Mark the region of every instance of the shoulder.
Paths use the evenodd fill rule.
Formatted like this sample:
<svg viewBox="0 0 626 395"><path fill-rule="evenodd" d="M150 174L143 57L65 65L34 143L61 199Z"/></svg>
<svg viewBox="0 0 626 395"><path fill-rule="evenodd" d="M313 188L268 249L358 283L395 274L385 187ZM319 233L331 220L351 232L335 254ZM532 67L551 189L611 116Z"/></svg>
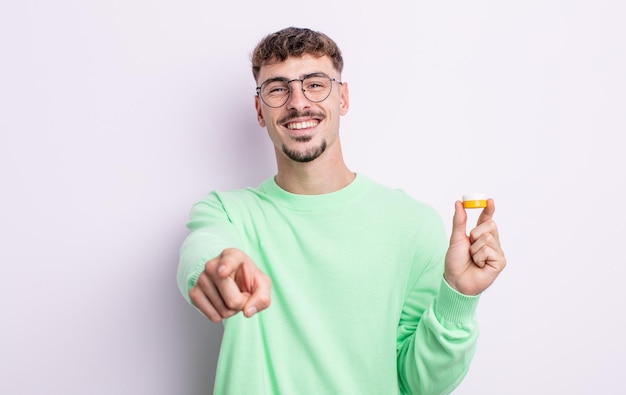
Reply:
<svg viewBox="0 0 626 395"><path fill-rule="evenodd" d="M420 200L409 194L403 189L389 186L361 175L369 185L368 191L369 198L380 203L383 206L392 211L396 211L405 216L417 215L421 217L426 217L437 220L440 218L438 213L431 204Z"/></svg>
<svg viewBox="0 0 626 395"><path fill-rule="evenodd" d="M264 187L269 181L266 181L256 187L250 187L225 190L215 189L211 191L197 203L220 202L226 204L238 202L244 202L248 201L251 202L259 199L263 195L265 194Z"/></svg>
<svg viewBox="0 0 626 395"><path fill-rule="evenodd" d="M260 186L237 189L223 190L216 189L211 191L201 199L194 204L191 211L192 215L200 215L216 211L228 213L246 208L252 207L259 204L259 201L263 200L262 196L264 193L262 190L263 183Z"/></svg>

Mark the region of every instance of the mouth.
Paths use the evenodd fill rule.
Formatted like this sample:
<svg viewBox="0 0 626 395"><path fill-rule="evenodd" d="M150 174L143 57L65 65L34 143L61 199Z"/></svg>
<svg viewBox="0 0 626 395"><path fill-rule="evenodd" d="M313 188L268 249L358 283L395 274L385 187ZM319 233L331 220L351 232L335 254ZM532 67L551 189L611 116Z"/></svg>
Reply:
<svg viewBox="0 0 626 395"><path fill-rule="evenodd" d="M320 123L320 121L316 119L310 119L310 120L294 122L289 122L283 125L288 129L291 130L300 130L305 129L312 128L316 126Z"/></svg>
<svg viewBox="0 0 626 395"><path fill-rule="evenodd" d="M314 128L318 126L322 121L324 119L324 115L314 113L310 111L305 112L301 113L294 112L292 113L284 119L278 122L285 128L291 131L300 131Z"/></svg>

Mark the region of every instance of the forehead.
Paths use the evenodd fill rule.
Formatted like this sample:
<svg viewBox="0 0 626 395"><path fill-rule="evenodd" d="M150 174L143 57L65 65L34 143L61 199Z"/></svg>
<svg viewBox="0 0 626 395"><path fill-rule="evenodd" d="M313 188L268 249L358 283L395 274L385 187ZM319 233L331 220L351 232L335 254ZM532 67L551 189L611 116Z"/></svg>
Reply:
<svg viewBox="0 0 626 395"><path fill-rule="evenodd" d="M303 75L322 72L332 77L338 77L337 72L333 67L330 57L326 56L318 57L307 54L301 57L288 57L285 61L266 64L260 67L258 81L259 83L271 78L283 77L288 79L301 78Z"/></svg>

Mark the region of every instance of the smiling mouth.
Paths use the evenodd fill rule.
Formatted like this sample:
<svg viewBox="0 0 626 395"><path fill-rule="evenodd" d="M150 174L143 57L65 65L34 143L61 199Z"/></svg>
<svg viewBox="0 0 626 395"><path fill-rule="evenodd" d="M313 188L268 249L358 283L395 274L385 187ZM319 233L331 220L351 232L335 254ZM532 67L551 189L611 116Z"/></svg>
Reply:
<svg viewBox="0 0 626 395"><path fill-rule="evenodd" d="M299 112L294 110L289 113L285 118L279 119L278 123L284 127L289 130L295 131L313 128L319 125L325 117L324 114L316 112L311 111L307 111Z"/></svg>
<svg viewBox="0 0 626 395"><path fill-rule="evenodd" d="M285 127L291 130L297 130L315 127L316 126L318 125L320 121L315 119L310 120L301 122L290 122L285 125Z"/></svg>

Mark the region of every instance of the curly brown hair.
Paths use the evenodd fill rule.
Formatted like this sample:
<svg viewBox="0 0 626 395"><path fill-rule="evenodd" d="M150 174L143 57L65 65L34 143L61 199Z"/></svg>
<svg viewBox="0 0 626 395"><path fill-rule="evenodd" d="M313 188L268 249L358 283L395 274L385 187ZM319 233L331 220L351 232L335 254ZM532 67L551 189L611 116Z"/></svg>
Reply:
<svg viewBox="0 0 626 395"><path fill-rule="evenodd" d="M272 63L285 61L289 56L298 57L308 54L320 57L325 56L329 56L335 69L340 73L343 69L343 60L341 52L338 46L331 38L324 34L307 28L288 27L264 37L256 46L251 56L252 68L252 72L256 82L259 74L260 68L264 65Z"/></svg>

